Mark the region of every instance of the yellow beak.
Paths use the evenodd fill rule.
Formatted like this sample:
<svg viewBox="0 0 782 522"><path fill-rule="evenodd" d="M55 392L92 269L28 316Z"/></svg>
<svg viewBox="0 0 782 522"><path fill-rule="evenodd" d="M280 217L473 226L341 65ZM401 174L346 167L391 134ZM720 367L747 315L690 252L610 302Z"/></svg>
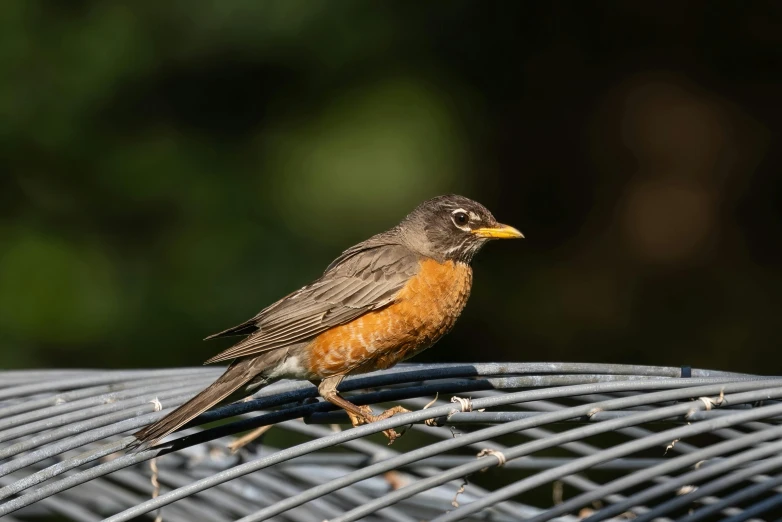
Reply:
<svg viewBox="0 0 782 522"><path fill-rule="evenodd" d="M471 231L474 235L482 238L493 239L501 239L524 238L524 236L520 231L513 227L499 223L497 226L493 227L478 228Z"/></svg>

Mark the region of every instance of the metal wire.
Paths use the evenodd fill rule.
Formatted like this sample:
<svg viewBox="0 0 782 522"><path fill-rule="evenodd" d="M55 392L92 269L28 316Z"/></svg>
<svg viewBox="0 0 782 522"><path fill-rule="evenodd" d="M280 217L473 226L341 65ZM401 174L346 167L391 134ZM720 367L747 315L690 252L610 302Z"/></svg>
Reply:
<svg viewBox="0 0 782 522"><path fill-rule="evenodd" d="M639 520L745 520L782 513L782 441L782 378L683 368L570 363L401 365L393 370L346 379L341 388L357 404L402 404L415 411L352 429L345 414L319 399L312 384L282 381L259 391L253 399L208 411L159 446L136 453L124 453L132 431L159 419L219 376L220 368L115 371L75 370L0 372L0 514L29 520L56 515L72 520L129 520L146 515L168 521L207 520L373 521L458 520L621 520L631 514ZM234 456L227 448L235 434L266 425L274 427ZM389 428L406 429L406 436L389 448L380 432Z"/></svg>

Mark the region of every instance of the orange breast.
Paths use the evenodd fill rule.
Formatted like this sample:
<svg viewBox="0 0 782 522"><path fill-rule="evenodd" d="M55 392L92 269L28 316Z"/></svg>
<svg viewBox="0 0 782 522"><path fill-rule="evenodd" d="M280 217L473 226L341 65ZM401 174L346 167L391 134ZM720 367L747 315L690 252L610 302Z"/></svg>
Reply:
<svg viewBox="0 0 782 522"><path fill-rule="evenodd" d="M398 296L396 302L381 310L368 313L349 323L331 329L315 338L308 347L308 363L311 374L320 378L334 375L360 373L387 368L414 355L433 344L451 329L466 304L472 284L472 270L467 264L450 262L440 263L433 260L423 260L418 274L411 279Z"/></svg>

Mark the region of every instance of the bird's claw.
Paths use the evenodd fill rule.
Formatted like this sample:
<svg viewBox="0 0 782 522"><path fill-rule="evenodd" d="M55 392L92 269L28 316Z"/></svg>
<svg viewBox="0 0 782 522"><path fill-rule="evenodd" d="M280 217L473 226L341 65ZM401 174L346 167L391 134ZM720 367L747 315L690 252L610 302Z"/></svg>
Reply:
<svg viewBox="0 0 782 522"><path fill-rule="evenodd" d="M396 406L385 411L378 415L374 415L370 407L364 405L359 407L360 415L348 412L352 425L356 427L363 424L367 424L378 421L384 420L397 414L410 412L411 411L401 406ZM389 439L388 445L391 445L394 441L402 436L405 432L399 433L393 429L383 430L383 434Z"/></svg>

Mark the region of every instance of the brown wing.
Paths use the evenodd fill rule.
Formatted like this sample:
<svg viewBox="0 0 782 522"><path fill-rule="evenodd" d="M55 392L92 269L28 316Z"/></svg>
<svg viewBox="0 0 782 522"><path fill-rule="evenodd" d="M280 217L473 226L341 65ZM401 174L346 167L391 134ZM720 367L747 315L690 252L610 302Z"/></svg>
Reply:
<svg viewBox="0 0 782 522"><path fill-rule="evenodd" d="M235 335L250 334L247 338L207 361L209 363L249 356L277 349L308 340L335 326L346 323L370 311L379 309L392 303L399 292L410 278L419 271L419 262L416 255L403 246L387 244L373 245L371 240L349 249L333 263L322 277L313 283L289 295L263 310L251 320L207 338Z"/></svg>

